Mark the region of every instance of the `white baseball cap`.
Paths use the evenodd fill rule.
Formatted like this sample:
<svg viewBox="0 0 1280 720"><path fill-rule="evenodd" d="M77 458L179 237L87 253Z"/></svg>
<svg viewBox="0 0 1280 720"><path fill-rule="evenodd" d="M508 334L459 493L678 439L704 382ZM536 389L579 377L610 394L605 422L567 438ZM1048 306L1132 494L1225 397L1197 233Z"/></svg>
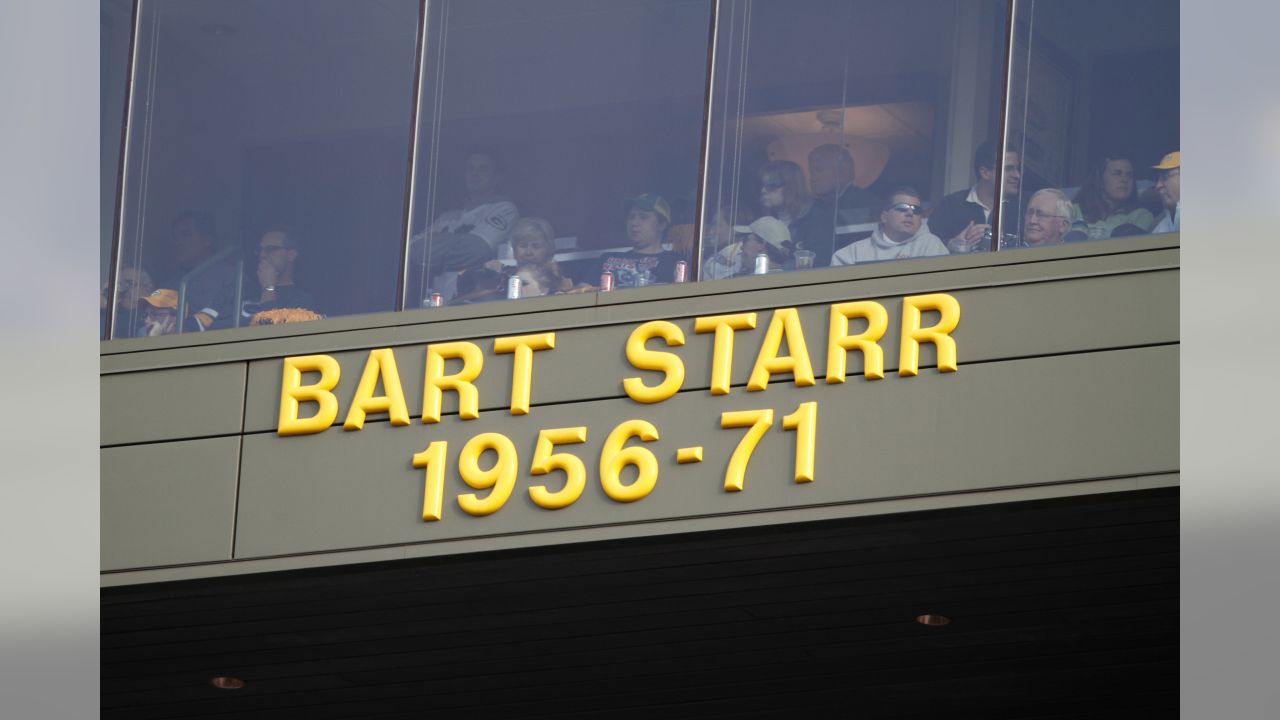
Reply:
<svg viewBox="0 0 1280 720"><path fill-rule="evenodd" d="M755 235L767 243L780 250L785 250L785 244L789 242L791 238L790 232L785 223L772 216L765 216L755 220L751 224L742 226L734 226L733 230L738 233L749 233Z"/></svg>

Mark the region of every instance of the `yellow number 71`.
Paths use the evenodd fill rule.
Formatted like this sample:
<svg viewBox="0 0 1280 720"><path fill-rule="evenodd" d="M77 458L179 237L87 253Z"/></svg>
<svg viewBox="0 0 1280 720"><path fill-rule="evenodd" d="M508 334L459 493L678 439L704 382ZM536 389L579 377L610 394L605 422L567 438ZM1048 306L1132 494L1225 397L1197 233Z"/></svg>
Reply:
<svg viewBox="0 0 1280 720"><path fill-rule="evenodd" d="M743 491L747 466L756 447L773 422L774 412L770 409L758 410L728 411L721 414L721 428L749 428L731 456L725 475L724 488L726 492ZM797 483L814 481L814 461L816 438L816 422L817 404L813 401L801 403L795 412L783 418L783 429L797 431L795 472L794 478Z"/></svg>

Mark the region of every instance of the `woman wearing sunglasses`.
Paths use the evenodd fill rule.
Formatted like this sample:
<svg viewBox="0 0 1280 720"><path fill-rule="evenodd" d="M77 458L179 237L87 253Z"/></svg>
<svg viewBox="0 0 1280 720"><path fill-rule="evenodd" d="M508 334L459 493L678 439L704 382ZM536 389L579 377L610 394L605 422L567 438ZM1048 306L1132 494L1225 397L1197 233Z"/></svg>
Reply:
<svg viewBox="0 0 1280 720"><path fill-rule="evenodd" d="M838 250L832 255L831 266L848 265L920 257L947 255L948 251L940 239L923 228L922 200L919 192L913 188L904 186L893 190L889 195L890 201L881 212L879 225L871 236L854 242Z"/></svg>
<svg viewBox="0 0 1280 720"><path fill-rule="evenodd" d="M762 216L771 216L780 220L786 225L791 236L792 247L803 247L804 238L800 236L801 224L796 223L809 212L813 204L812 199L808 192L804 171L797 163L783 160L769 161L759 171L760 190L759 199Z"/></svg>

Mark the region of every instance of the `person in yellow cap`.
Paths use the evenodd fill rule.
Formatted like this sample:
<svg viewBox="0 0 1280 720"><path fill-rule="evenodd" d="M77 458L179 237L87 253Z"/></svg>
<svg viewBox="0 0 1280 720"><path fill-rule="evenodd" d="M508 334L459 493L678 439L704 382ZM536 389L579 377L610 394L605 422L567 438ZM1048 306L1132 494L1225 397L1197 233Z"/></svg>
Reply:
<svg viewBox="0 0 1280 720"><path fill-rule="evenodd" d="M140 300L144 308L144 320L140 336L155 336L177 333L177 316L178 294L177 290L161 288L155 290Z"/></svg>
<svg viewBox="0 0 1280 720"><path fill-rule="evenodd" d="M1157 181L1155 186L1165 210L1152 230L1153 234L1173 232L1179 232L1180 228L1180 151L1176 150L1165 155L1159 164L1152 167L1158 171Z"/></svg>

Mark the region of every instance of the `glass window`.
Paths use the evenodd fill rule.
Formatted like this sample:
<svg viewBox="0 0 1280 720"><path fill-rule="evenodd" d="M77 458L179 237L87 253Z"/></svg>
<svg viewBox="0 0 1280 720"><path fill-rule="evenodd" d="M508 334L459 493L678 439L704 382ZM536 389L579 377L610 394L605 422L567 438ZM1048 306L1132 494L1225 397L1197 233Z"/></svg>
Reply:
<svg viewBox="0 0 1280 720"><path fill-rule="evenodd" d="M197 0L172 1L144 0L140 5L125 171L117 283L135 291L116 305L113 337L198 331L394 309L404 223L419 4L416 0Z"/></svg>
<svg viewBox="0 0 1280 720"><path fill-rule="evenodd" d="M704 114L711 0L644 0L608 4L595 0L446 0L431 3L424 63L421 115L404 307L481 302L514 295L531 296L596 287L607 270L616 288L674 281L680 260L689 265Z"/></svg>
<svg viewBox="0 0 1280 720"><path fill-rule="evenodd" d="M1003 80L1005 4L996 0L730 0L721 3L714 75L700 267L701 280L836 265L852 265L989 249L995 177L994 160Z"/></svg>
<svg viewBox="0 0 1280 720"><path fill-rule="evenodd" d="M102 0L100 13L100 275L102 314L101 338L106 339L107 282L110 264L114 227L129 58L129 44L132 31L132 0Z"/></svg>
<svg viewBox="0 0 1280 720"><path fill-rule="evenodd" d="M1017 197L1017 213L1008 213L1004 241L1011 247L1026 247L1177 231L1180 219L1179 86L1179 3L1166 0L1127 0L1121 4L1104 0L1018 0L1015 7L1007 146L1022 158L1022 185Z"/></svg>

